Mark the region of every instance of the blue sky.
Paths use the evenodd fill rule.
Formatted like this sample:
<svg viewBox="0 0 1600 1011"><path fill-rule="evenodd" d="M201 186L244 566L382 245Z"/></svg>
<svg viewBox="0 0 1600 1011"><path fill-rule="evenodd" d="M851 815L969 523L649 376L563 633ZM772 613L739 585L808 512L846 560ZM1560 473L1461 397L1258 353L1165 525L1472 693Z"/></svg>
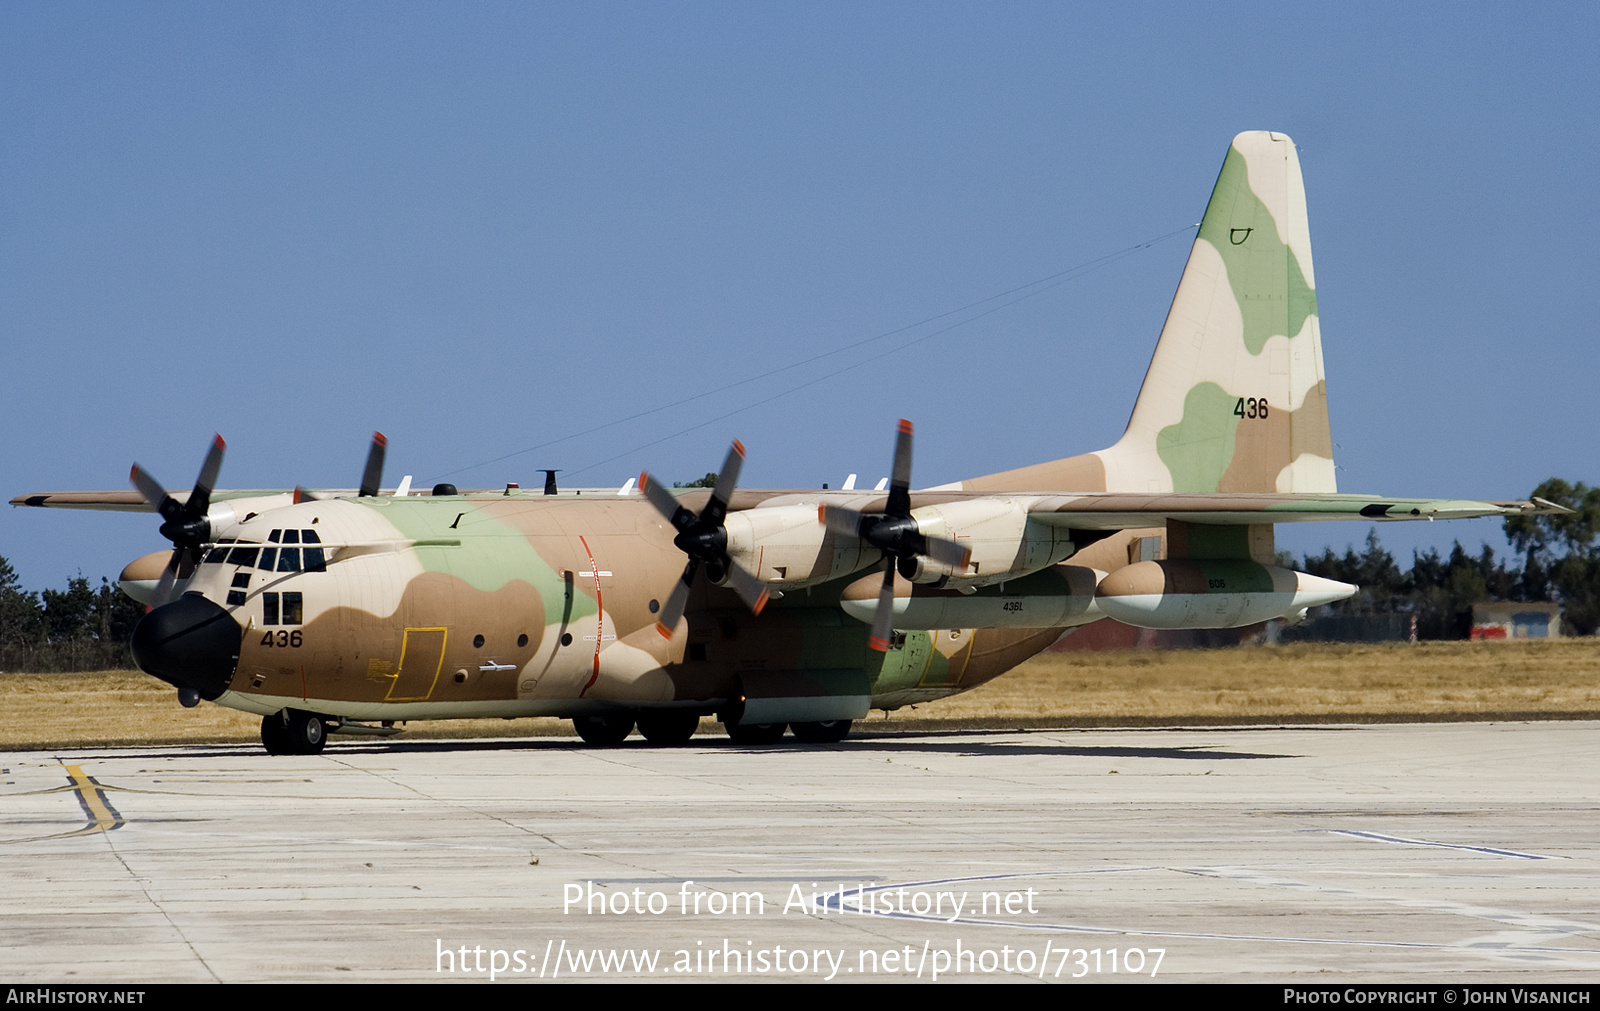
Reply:
<svg viewBox="0 0 1600 1011"><path fill-rule="evenodd" d="M1244 129L1279 129L1297 140L1306 179L1339 480L1344 491L1519 498L1546 476L1598 481L1592 321L1597 197L1597 16L1592 5L1463 5L673 4L10 4L0 5L0 389L10 410L0 456L5 493L122 486L135 459L173 487L188 486L214 430L229 440L223 487L354 486L372 429L390 436L390 481L536 484L538 467L563 467L575 484L616 485L645 467L674 480L716 469L732 437L749 446L745 485L811 486L886 473L895 418L917 422L916 484L939 483L1102 447L1120 435L1188 251L1186 232L940 334L957 317L595 432L594 428L887 333L1197 222L1231 136ZM31 589L116 573L127 560L163 546L153 516L0 510L0 549ZM1413 546L1500 543L1496 524L1388 526L1380 534L1406 561ZM1280 545L1298 552L1363 540L1364 525L1280 528Z"/></svg>

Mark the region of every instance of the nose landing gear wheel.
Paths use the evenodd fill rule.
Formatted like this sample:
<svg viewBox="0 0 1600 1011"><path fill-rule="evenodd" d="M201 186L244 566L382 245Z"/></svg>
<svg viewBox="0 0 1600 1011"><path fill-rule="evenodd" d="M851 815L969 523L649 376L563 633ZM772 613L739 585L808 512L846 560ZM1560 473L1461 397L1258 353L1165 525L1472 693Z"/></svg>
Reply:
<svg viewBox="0 0 1600 1011"><path fill-rule="evenodd" d="M326 728L323 717L317 714L292 709L265 716L262 721L261 732L262 743L270 755L314 755L322 752L326 744Z"/></svg>
<svg viewBox="0 0 1600 1011"><path fill-rule="evenodd" d="M791 729L797 739L804 743L820 744L825 743L836 743L843 740L850 731L853 721L847 720L824 721L796 723L791 724Z"/></svg>
<svg viewBox="0 0 1600 1011"><path fill-rule="evenodd" d="M634 727L634 720L628 716L610 715L577 717L573 719L574 728L582 740L588 744L601 747L612 747L622 744Z"/></svg>

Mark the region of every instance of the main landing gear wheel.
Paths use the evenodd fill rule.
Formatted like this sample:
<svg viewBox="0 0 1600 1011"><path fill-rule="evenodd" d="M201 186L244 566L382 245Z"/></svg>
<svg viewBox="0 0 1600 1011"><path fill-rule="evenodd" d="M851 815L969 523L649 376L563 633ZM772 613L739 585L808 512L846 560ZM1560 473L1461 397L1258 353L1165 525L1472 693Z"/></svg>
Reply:
<svg viewBox="0 0 1600 1011"><path fill-rule="evenodd" d="M791 724L791 729L797 739L803 743L818 744L836 743L843 740L850 731L853 721L847 720L831 720L833 721L800 722Z"/></svg>
<svg viewBox="0 0 1600 1011"><path fill-rule="evenodd" d="M642 711L637 718L638 731L652 744L659 746L677 746L685 744L691 739L699 723L699 713L681 710Z"/></svg>
<svg viewBox="0 0 1600 1011"><path fill-rule="evenodd" d="M323 716L299 710L286 710L263 717L261 729L262 744L270 755L314 755L322 752L326 744L326 728Z"/></svg>
<svg viewBox="0 0 1600 1011"><path fill-rule="evenodd" d="M601 747L612 747L622 744L634 727L634 721L631 717L623 715L592 715L573 718L574 727L581 739L588 744Z"/></svg>
<svg viewBox="0 0 1600 1011"><path fill-rule="evenodd" d="M783 738L787 725L781 722L761 724L725 723L724 727L731 741L736 744L750 746L775 744Z"/></svg>

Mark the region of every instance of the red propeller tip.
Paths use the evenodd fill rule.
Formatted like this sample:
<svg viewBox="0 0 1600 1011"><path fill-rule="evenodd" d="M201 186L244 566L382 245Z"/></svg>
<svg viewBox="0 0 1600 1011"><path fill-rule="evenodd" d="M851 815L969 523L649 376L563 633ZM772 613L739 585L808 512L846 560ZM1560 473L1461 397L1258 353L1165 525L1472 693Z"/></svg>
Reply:
<svg viewBox="0 0 1600 1011"><path fill-rule="evenodd" d="M899 424L899 432L906 434L912 434L913 427L911 421L904 419L900 419Z"/></svg>

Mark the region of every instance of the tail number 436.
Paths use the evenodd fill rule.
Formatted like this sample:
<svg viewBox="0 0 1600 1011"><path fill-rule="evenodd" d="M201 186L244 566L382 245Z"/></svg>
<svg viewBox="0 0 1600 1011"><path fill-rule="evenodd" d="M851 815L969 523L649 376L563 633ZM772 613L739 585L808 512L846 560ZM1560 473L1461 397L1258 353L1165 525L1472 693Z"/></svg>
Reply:
<svg viewBox="0 0 1600 1011"><path fill-rule="evenodd" d="M1268 418L1268 402L1266 398L1252 398L1239 398L1232 413L1241 418L1258 420Z"/></svg>

